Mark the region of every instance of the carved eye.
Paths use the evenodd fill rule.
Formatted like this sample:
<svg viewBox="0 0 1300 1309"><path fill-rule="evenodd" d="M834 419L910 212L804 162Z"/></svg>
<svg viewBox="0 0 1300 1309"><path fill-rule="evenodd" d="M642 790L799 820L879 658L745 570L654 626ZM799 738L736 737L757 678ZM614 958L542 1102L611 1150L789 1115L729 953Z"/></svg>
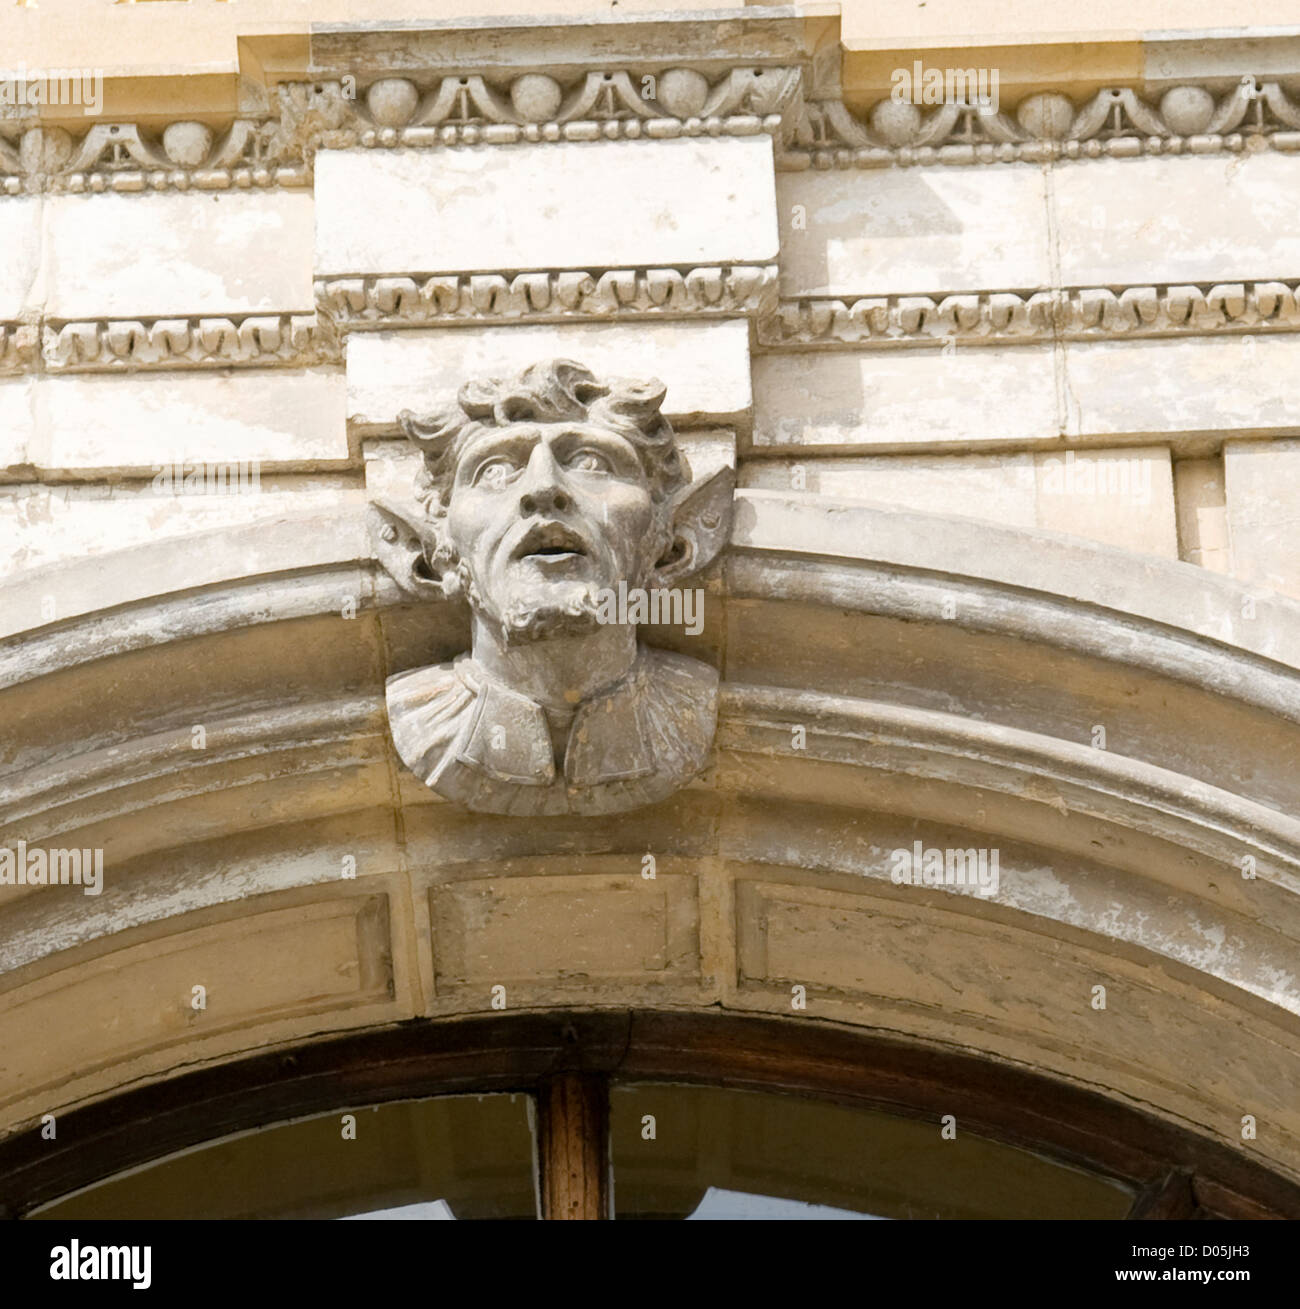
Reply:
<svg viewBox="0 0 1300 1309"><path fill-rule="evenodd" d="M520 468L513 460L505 456L497 456L486 460L475 470L472 483L475 486L484 486L488 489L498 489L519 475Z"/></svg>
<svg viewBox="0 0 1300 1309"><path fill-rule="evenodd" d="M607 472L612 471L610 461L598 451L588 448L582 448L575 451L567 461L568 468L575 471L588 472Z"/></svg>

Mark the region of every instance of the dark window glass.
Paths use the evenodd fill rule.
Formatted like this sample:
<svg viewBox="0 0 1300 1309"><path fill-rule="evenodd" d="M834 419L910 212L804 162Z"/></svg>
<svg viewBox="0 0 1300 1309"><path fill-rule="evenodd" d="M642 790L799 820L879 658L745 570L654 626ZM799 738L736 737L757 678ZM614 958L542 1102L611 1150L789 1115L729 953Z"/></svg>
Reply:
<svg viewBox="0 0 1300 1309"><path fill-rule="evenodd" d="M239 1134L137 1169L55 1202L31 1216L41 1218L536 1218L529 1096L504 1094L437 1098L346 1110Z"/></svg>
<svg viewBox="0 0 1300 1309"><path fill-rule="evenodd" d="M902 1118L788 1095L658 1084L615 1087L610 1096L615 1211L618 1218L1124 1218L1133 1202L1131 1191L1111 1181L969 1133L958 1119L956 1139L943 1140L939 1122Z"/></svg>

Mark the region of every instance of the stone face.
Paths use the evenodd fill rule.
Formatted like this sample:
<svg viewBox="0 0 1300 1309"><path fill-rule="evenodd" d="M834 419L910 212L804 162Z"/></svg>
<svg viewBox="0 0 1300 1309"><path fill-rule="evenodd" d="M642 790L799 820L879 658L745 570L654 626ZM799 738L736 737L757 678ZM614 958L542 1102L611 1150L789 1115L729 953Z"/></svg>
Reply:
<svg viewBox="0 0 1300 1309"><path fill-rule="evenodd" d="M654 375L666 384L665 415L673 422L747 422L751 405L747 325L742 321L702 325L668 323L541 325L483 328L469 333L458 328L355 334L348 345L348 417L350 429L364 435L398 432L397 415L401 409L426 407L430 395L454 396L464 378L521 369L540 357L569 357L587 361L595 371L613 376Z"/></svg>
<svg viewBox="0 0 1300 1309"><path fill-rule="evenodd" d="M1117 450L1093 450L1036 456L1037 490L1037 526L1095 540L1133 551L1178 558L1170 451L1157 447L1135 447Z"/></svg>
<svg viewBox="0 0 1300 1309"><path fill-rule="evenodd" d="M1300 424L1300 398L1290 380L1300 357L1300 335L1246 335L1220 341L1204 338L1135 341L1130 343L1066 343L1062 350L1063 430L1071 436L1149 435L1210 438L1230 434L1287 433Z"/></svg>
<svg viewBox="0 0 1300 1309"><path fill-rule="evenodd" d="M764 138L744 139L557 143L539 151L526 146L474 147L451 151L321 151L316 160L316 269L318 275L625 267L767 261L777 250L770 143ZM661 182L667 175L675 180L668 190Z"/></svg>
<svg viewBox="0 0 1300 1309"><path fill-rule="evenodd" d="M304 312L313 308L311 250L312 198L308 193L282 190L269 194L228 193L125 196L56 195L45 200L44 230L48 316L65 319L126 318L272 310Z"/></svg>

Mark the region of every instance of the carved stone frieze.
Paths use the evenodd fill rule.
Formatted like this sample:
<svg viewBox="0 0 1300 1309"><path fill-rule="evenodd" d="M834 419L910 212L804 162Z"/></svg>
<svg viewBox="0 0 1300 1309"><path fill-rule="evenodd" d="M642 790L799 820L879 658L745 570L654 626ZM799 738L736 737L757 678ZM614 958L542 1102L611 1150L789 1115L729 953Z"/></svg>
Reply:
<svg viewBox="0 0 1300 1309"><path fill-rule="evenodd" d="M57 372L244 366L305 366L342 362L341 348L331 323L314 315L251 314L242 316L51 322L43 324L41 357L46 371Z"/></svg>
<svg viewBox="0 0 1300 1309"><path fill-rule="evenodd" d="M505 83L476 74L442 77L426 89L407 78L385 78L371 85L357 102L353 126L360 146L414 146L649 138L658 139L687 135L750 135L781 132L787 114L798 106L801 81L800 69L745 66L711 77L693 68L588 71L568 80L542 72L527 72Z"/></svg>
<svg viewBox="0 0 1300 1309"><path fill-rule="evenodd" d="M40 330L38 325L19 322L0 322L0 376L30 371L35 365L39 354Z"/></svg>
<svg viewBox="0 0 1300 1309"><path fill-rule="evenodd" d="M918 345L948 338L979 341L1033 341L1064 337L1082 339L1234 332L1300 331L1300 283L1268 282L1049 290L1028 294L1008 292L922 296L802 297L783 300L775 313L758 321L759 343L772 347L845 345L860 346Z"/></svg>
<svg viewBox="0 0 1300 1309"><path fill-rule="evenodd" d="M1130 87L1102 89L1080 106L1061 92L1040 92L1024 98L1011 113L989 106L953 102L927 109L910 102L883 98L860 120L839 100L810 101L805 105L790 146L779 153L778 166L783 169L874 167L925 164L963 164L1173 154L1209 154L1271 147L1282 151L1300 151L1300 103L1277 82L1244 75L1231 91L1217 94L1193 84L1166 89L1153 105Z"/></svg>
<svg viewBox="0 0 1300 1309"><path fill-rule="evenodd" d="M572 360L538 362L516 377L468 382L455 405L423 416L403 413L402 427L424 460L409 503L375 503L370 527L376 556L404 594L415 601L465 601L472 614L472 650L450 663L415 668L388 678L386 695L391 736L402 760L430 788L469 809L522 816L611 813L654 803L675 792L706 766L717 723L718 674L703 661L641 645L636 638L651 609L714 559L729 537L734 473L728 466L696 481L661 410L666 388L658 381L601 380Z"/></svg>
<svg viewBox="0 0 1300 1309"><path fill-rule="evenodd" d="M1300 282L1278 281L958 294L776 298L777 270L773 265L679 270L610 270L603 273L563 272L329 279L317 283L318 311L315 315L265 314L0 323L0 376L34 372L117 372L216 367L305 367L343 363L342 340L350 331L521 320L538 322L642 317L753 316L759 345L767 348L908 347L952 339L969 344L1124 337L1293 332L1300 330Z"/></svg>
<svg viewBox="0 0 1300 1309"><path fill-rule="evenodd" d="M338 83L283 84L277 88L278 115L259 120L238 118L220 133L197 121L178 121L155 133L131 123L95 123L79 138L61 127L32 123L4 124L15 136L0 135L0 181L6 194L50 192L135 193L169 190L212 190L273 186L304 186L311 183L311 158L317 146L351 144L350 136L337 134L347 112L343 89Z"/></svg>
<svg viewBox="0 0 1300 1309"><path fill-rule="evenodd" d="M792 125L800 103L800 69L746 66L710 77L694 69L589 71L563 79L532 71L503 81L478 74L434 76L426 81L387 77L362 90L350 79L278 85L275 111L264 119L238 118L220 133L200 122L178 120L159 132L130 123L96 123L78 138L62 127L18 120L0 124L0 189L7 195L38 192L139 192L311 185L313 155L318 148L438 146L779 133Z"/></svg>
<svg viewBox="0 0 1300 1309"><path fill-rule="evenodd" d="M82 136L31 120L0 121L0 193L197 190L310 185L316 148L412 148L714 135L772 135L778 142L778 167L785 170L1131 157L1148 154L1208 154L1256 149L1300 150L1300 100L1277 81L1246 75L1227 93L1191 84L1168 88L1150 101L1132 87L1105 88L1080 105L1060 91L1035 92L1010 111L956 102L928 107L883 98L860 119L838 99L804 100L801 68L747 66L709 75L694 68L584 70L561 77L541 70L503 76L475 73L383 78L362 89L347 79L278 85L274 110L263 118L237 118L221 132L196 121L176 121L160 131L130 123L95 123Z"/></svg>
<svg viewBox="0 0 1300 1309"><path fill-rule="evenodd" d="M431 275L427 277L375 276L322 279L315 286L318 311L348 330L474 321L524 319L541 321L626 316L691 316L763 314L774 308L778 275L777 265L735 265L685 268L658 268Z"/></svg>

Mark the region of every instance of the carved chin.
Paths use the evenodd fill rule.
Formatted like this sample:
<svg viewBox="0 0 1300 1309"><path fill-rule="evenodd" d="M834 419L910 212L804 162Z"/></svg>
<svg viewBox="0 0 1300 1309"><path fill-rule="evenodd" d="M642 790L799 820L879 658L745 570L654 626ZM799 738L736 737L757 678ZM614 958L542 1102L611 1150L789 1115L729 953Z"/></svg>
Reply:
<svg viewBox="0 0 1300 1309"><path fill-rule="evenodd" d="M502 628L507 644L520 644L562 636L575 636L588 634L598 626L595 604L567 607L552 606L517 608L504 617Z"/></svg>
<svg viewBox="0 0 1300 1309"><path fill-rule="evenodd" d="M562 636L586 635L599 625L599 608L595 588L586 584L575 584L561 588L550 588L554 593L544 597L530 597L516 600L502 609L486 601L476 587L470 586L469 599L474 608L495 625L508 645L522 644Z"/></svg>

